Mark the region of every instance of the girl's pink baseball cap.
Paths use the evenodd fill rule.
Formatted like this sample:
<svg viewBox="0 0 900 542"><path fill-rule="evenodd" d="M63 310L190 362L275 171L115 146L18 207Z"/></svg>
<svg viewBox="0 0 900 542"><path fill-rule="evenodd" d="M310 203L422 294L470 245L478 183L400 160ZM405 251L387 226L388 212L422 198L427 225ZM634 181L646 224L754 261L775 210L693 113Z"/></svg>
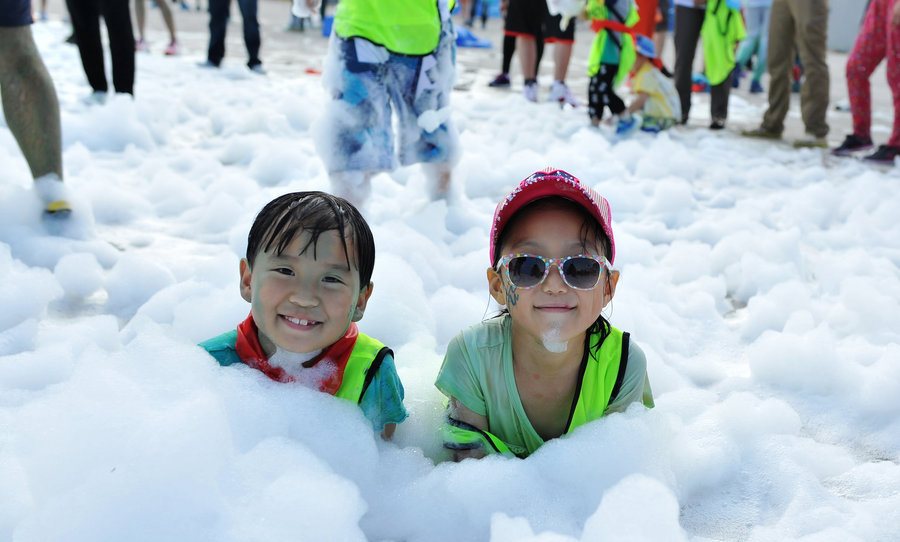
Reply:
<svg viewBox="0 0 900 542"><path fill-rule="evenodd" d="M525 179L498 204L494 213L491 231L490 259L492 266L495 260L495 253L500 234L513 215L526 205L541 198L556 196L568 199L581 205L595 217L610 240L611 254L606 255L611 265L615 261L615 245L611 222L611 214L609 202L594 190L581 184L578 179L564 170L548 168L534 173Z"/></svg>

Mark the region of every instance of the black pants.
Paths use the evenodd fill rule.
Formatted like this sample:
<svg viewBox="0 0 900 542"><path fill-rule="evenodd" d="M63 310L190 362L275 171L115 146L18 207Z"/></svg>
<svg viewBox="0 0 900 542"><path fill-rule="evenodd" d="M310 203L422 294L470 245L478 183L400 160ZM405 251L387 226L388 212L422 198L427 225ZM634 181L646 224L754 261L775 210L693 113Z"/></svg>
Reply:
<svg viewBox="0 0 900 542"><path fill-rule="evenodd" d="M113 84L115 92L134 94L135 64L135 45L128 0L66 0L84 70L90 85L94 91L107 92L108 88L101 39L99 18L103 17L107 30L111 51Z"/></svg>
<svg viewBox="0 0 900 542"><path fill-rule="evenodd" d="M210 36L208 51L208 60L216 66L220 64L225 54L225 43L226 29L230 14L230 8L231 0L209 0L209 10L210 18L209 22ZM258 5L257 0L236 0L242 17L243 36L248 55L248 67L253 67L260 64L259 53L261 42L260 29L257 17L257 11Z"/></svg>
<svg viewBox="0 0 900 542"><path fill-rule="evenodd" d="M604 107L608 107L613 115L620 115L626 108L624 102L615 92L614 83L614 79L619 67L615 64L601 64L598 73L591 77L589 84L588 95L588 110L590 119L595 120L601 120L603 116Z"/></svg>
<svg viewBox="0 0 900 542"><path fill-rule="evenodd" d="M692 81L692 70L697 46L705 14L705 9L675 5L674 40L676 55L674 72L675 86L680 98L683 122L687 121L691 105ZM724 81L710 88L711 96L711 115L713 119L726 120L728 111L728 102L731 85L731 73Z"/></svg>

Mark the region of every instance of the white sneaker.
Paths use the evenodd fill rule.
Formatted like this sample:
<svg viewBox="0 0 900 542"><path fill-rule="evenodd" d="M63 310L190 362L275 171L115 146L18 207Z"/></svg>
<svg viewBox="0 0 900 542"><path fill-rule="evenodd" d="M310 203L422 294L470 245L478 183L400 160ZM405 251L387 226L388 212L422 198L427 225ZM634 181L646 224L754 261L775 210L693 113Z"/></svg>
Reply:
<svg viewBox="0 0 900 542"><path fill-rule="evenodd" d="M579 103L571 91L563 81L553 81L550 92L548 96L548 101L553 102L557 102L563 105L568 104L574 107L578 107Z"/></svg>
<svg viewBox="0 0 900 542"><path fill-rule="evenodd" d="M537 82L533 82L529 83L526 83L523 90L523 95L525 99L531 102L537 102L537 95L538 87Z"/></svg>

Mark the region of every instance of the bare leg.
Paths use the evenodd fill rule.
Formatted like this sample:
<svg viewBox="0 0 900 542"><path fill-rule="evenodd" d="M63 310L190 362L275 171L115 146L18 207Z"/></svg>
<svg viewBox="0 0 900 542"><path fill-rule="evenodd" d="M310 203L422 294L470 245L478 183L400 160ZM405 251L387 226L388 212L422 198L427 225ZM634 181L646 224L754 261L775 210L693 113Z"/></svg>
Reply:
<svg viewBox="0 0 900 542"><path fill-rule="evenodd" d="M2 97L2 106L7 123L21 149L35 179L54 173L61 181L62 177L61 129L58 98L51 78L36 47L29 26L17 27L0 27L0 93Z"/></svg>
<svg viewBox="0 0 900 542"><path fill-rule="evenodd" d="M447 197L449 193L451 180L451 171L450 164L446 162L438 163L423 163L422 168L428 182L429 195L434 199Z"/></svg>
<svg viewBox="0 0 900 542"><path fill-rule="evenodd" d="M573 43L561 42L556 42L554 50L554 80L563 82L565 81L573 47Z"/></svg>
<svg viewBox="0 0 900 542"><path fill-rule="evenodd" d="M525 80L536 79L536 59L537 53L535 40L528 37L516 36L516 50L518 51L522 72Z"/></svg>
<svg viewBox="0 0 900 542"><path fill-rule="evenodd" d="M352 171L344 171L340 172L334 172L330 174L331 187L333 194L343 198L350 202L357 207L361 207L371 192L371 179L374 175L374 172Z"/></svg>
<svg viewBox="0 0 900 542"><path fill-rule="evenodd" d="M174 19L171 9L168 5L168 2L162 0L157 2L157 6L159 7L162 17L170 35L170 43L177 41ZM144 0L136 0L136 3L140 2L142 4Z"/></svg>
<svg viewBox="0 0 900 542"><path fill-rule="evenodd" d="M145 7L144 0L135 0L135 13L138 31L139 40L143 41L145 38L145 21L146 17L145 12ZM160 2L164 4L166 2Z"/></svg>

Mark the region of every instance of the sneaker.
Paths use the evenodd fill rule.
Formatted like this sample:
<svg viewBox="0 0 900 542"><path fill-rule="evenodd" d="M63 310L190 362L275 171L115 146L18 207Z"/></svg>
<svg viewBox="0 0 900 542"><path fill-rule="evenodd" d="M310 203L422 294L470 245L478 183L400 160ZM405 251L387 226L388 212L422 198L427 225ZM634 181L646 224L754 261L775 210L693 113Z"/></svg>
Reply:
<svg viewBox="0 0 900 542"><path fill-rule="evenodd" d="M180 50L180 46L176 41L172 41L166 48L164 52L165 56L175 56L179 54Z"/></svg>
<svg viewBox="0 0 900 542"><path fill-rule="evenodd" d="M751 130L744 130L740 133L746 137L765 139L781 139L781 134L774 132L768 130L761 126Z"/></svg>
<svg viewBox="0 0 900 542"><path fill-rule="evenodd" d="M858 151L867 150L873 148L873 144L871 138L863 138L855 134L851 134L845 137L845 140L838 148L832 149L831 154L838 156L846 156Z"/></svg>
<svg viewBox="0 0 900 542"><path fill-rule="evenodd" d="M567 104L576 107L580 104L574 95L564 82L560 81L554 81L551 86L551 90L546 101L553 102L558 102L561 106Z"/></svg>
<svg viewBox="0 0 900 542"><path fill-rule="evenodd" d="M266 75L266 71L263 67L261 63L260 63L249 66L250 71L259 75Z"/></svg>
<svg viewBox="0 0 900 542"><path fill-rule="evenodd" d="M208 59L204 61L202 61L197 63L197 66L203 68L219 68L219 64L215 63Z"/></svg>
<svg viewBox="0 0 900 542"><path fill-rule="evenodd" d="M750 93L753 94L757 94L765 92L764 89L759 81L753 80L752 82L751 80Z"/></svg>
<svg viewBox="0 0 900 542"><path fill-rule="evenodd" d="M69 216L73 210L68 200L68 191L66 185L60 181L59 177L55 174L48 174L35 180L35 189L39 197L44 202L44 215L48 217L59 218L64 218Z"/></svg>
<svg viewBox="0 0 900 542"><path fill-rule="evenodd" d="M135 41L135 52L149 52L149 43L144 39L139 39Z"/></svg>
<svg viewBox="0 0 900 542"><path fill-rule="evenodd" d="M713 118L713 119L709 127L710 130L723 130L725 127L725 119Z"/></svg>
<svg viewBox="0 0 900 542"><path fill-rule="evenodd" d="M896 157L900 156L900 147L897 147L885 145L881 145L874 153L863 158L864 161L880 164L889 165L894 165Z"/></svg>
<svg viewBox="0 0 900 542"><path fill-rule="evenodd" d="M803 137L793 142L793 146L797 148L828 148L828 143L826 138L817 136L808 133Z"/></svg>
<svg viewBox="0 0 900 542"><path fill-rule="evenodd" d="M537 96L538 86L536 81L532 81L526 83L523 90L523 95L526 100L532 102L537 102Z"/></svg>
<svg viewBox="0 0 900 542"><path fill-rule="evenodd" d="M490 87L500 87L505 88L510 86L511 82L507 73L501 73L494 78L489 84Z"/></svg>
<svg viewBox="0 0 900 542"><path fill-rule="evenodd" d="M627 117L620 117L617 123L616 130L616 135L621 135L625 134L631 130L635 126L636 122L635 118L632 114Z"/></svg>

